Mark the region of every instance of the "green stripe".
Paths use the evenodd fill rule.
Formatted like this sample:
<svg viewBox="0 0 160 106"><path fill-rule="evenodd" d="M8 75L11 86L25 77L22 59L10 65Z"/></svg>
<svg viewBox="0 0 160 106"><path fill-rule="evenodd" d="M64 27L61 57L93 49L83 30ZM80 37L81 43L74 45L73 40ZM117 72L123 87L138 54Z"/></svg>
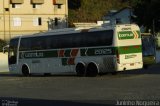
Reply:
<svg viewBox="0 0 160 106"><path fill-rule="evenodd" d="M56 49L55 51L43 51L29 52L20 52L19 58L21 59L26 58L26 59L33 58L47 58L54 57L58 57L58 53Z"/></svg>
<svg viewBox="0 0 160 106"><path fill-rule="evenodd" d="M119 54L124 54L137 53L141 53L142 51L142 47L141 45L137 45L135 46L131 46L115 47L107 47L91 48L86 48L80 49L80 56L94 56L109 55L114 55L116 54L116 50L117 50ZM39 58L45 58L58 57L58 51L60 50L53 50L51 51L44 51L28 52L20 52L19 58L22 59ZM66 49L65 52L65 57L61 58L61 61L62 65L69 65L68 62L68 60L71 56L70 57L71 49Z"/></svg>
<svg viewBox="0 0 160 106"><path fill-rule="evenodd" d="M65 57L70 57L71 51L73 49L69 49L65 50Z"/></svg>
<svg viewBox="0 0 160 106"><path fill-rule="evenodd" d="M62 65L66 66L67 64L68 66L68 58L62 58L61 61L62 61Z"/></svg>
<svg viewBox="0 0 160 106"><path fill-rule="evenodd" d="M119 55L120 54L124 54L137 53L141 53L142 51L142 46L141 45L138 45L134 46L125 46L117 48L118 50Z"/></svg>
<svg viewBox="0 0 160 106"><path fill-rule="evenodd" d="M81 56L92 56L105 55L114 55L115 53L115 47L105 47L103 48L94 48L82 49L80 50L81 54Z"/></svg>
<svg viewBox="0 0 160 106"><path fill-rule="evenodd" d="M86 56L86 54L85 54L87 50L88 49L81 49L80 52L81 56Z"/></svg>
<svg viewBox="0 0 160 106"><path fill-rule="evenodd" d="M99 48L101 47L97 48L86 48L80 49L80 56L93 56L108 55L115 55L115 51L118 50L118 53L121 54L137 53L143 52L142 51L142 47L141 45L138 45L134 46L130 46L114 47L107 47ZM45 51L29 52L20 52L19 58L21 59L26 58L43 58L58 57L58 50L55 50L51 51ZM65 49L65 57L72 57L70 56L71 50L72 49L67 49L66 51Z"/></svg>

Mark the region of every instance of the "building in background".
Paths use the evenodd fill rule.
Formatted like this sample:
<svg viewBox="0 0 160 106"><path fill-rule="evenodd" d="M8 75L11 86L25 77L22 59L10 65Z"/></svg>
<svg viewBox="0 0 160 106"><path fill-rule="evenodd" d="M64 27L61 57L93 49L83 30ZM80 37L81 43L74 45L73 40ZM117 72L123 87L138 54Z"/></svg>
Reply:
<svg viewBox="0 0 160 106"><path fill-rule="evenodd" d="M8 40L11 38L16 36L30 34L42 32L49 30L60 28L65 28L67 27L68 7L68 0L0 0L0 39L7 40Z"/></svg>
<svg viewBox="0 0 160 106"><path fill-rule="evenodd" d="M132 8L128 7L125 8L122 8L122 9L118 11L116 10L110 10L108 14L107 15L103 17L103 19L106 23L107 24L111 25L118 24L128 24L132 23L132 19L137 17L133 14Z"/></svg>

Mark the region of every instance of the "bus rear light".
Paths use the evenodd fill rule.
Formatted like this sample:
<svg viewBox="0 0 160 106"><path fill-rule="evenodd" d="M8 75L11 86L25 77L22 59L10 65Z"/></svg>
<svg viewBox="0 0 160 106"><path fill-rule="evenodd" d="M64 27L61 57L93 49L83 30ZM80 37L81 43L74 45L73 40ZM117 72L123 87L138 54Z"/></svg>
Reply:
<svg viewBox="0 0 160 106"><path fill-rule="evenodd" d="M135 46L133 47L135 48L139 48L141 46L137 45Z"/></svg>

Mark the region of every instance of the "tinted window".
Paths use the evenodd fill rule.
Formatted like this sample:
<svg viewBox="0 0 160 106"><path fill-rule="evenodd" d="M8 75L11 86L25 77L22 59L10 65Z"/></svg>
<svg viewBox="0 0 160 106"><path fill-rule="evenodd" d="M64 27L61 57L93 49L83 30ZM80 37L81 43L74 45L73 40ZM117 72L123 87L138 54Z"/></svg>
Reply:
<svg viewBox="0 0 160 106"><path fill-rule="evenodd" d="M60 35L48 36L38 37L28 38L24 38L21 42L20 50L37 50L50 49L67 48L85 47L102 46L108 46L112 45L113 35L113 31L111 30L107 30L105 31L100 31L90 32L76 33Z"/></svg>
<svg viewBox="0 0 160 106"><path fill-rule="evenodd" d="M22 40L21 38L20 46L19 50L20 48L20 51L30 50L31 48L31 40L33 39L27 38L23 38Z"/></svg>
<svg viewBox="0 0 160 106"><path fill-rule="evenodd" d="M31 39L31 49L34 50L41 50L46 49L46 44L45 39L47 38L43 37L35 37Z"/></svg>
<svg viewBox="0 0 160 106"><path fill-rule="evenodd" d="M20 39L11 39L9 49L9 64L16 64L17 60L17 54L18 40Z"/></svg>
<svg viewBox="0 0 160 106"><path fill-rule="evenodd" d="M59 35L58 41L56 45L56 48L69 48L82 47L86 47L101 46L108 46L112 45L113 35L113 31L111 30L107 31L100 31L92 32L78 33L66 35Z"/></svg>

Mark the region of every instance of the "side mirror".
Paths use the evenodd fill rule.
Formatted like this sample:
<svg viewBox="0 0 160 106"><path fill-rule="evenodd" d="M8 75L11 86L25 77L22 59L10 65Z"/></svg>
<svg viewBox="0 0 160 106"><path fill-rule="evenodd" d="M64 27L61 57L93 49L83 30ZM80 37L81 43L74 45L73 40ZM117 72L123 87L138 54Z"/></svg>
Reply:
<svg viewBox="0 0 160 106"><path fill-rule="evenodd" d="M4 55L7 50L8 52L9 45L7 45L3 47L3 53Z"/></svg>

